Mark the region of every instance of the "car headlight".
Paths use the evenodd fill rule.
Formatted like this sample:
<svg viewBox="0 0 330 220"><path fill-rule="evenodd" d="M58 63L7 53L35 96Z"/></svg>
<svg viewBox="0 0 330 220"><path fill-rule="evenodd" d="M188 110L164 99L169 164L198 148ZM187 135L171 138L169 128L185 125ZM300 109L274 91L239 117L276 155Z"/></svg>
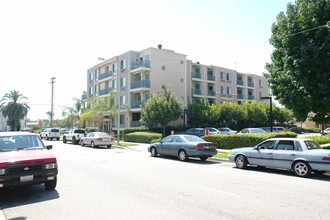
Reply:
<svg viewBox="0 0 330 220"><path fill-rule="evenodd" d="M57 168L57 164L55 163L49 163L45 165L45 169L56 169Z"/></svg>
<svg viewBox="0 0 330 220"><path fill-rule="evenodd" d="M232 151L230 151L229 154L232 154Z"/></svg>
<svg viewBox="0 0 330 220"><path fill-rule="evenodd" d="M4 175L5 173L5 169L0 169L0 175Z"/></svg>

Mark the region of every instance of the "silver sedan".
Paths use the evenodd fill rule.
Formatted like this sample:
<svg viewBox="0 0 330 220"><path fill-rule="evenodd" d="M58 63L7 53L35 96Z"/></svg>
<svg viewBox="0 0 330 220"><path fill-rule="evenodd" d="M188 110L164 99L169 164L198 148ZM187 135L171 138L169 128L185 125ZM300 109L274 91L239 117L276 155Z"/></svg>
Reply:
<svg viewBox="0 0 330 220"><path fill-rule="evenodd" d="M107 146L109 149L114 143L114 138L108 134L104 132L91 132L87 134L86 137L81 138L80 142L81 146L88 145L89 145L94 148L94 147L99 146Z"/></svg>
<svg viewBox="0 0 330 220"><path fill-rule="evenodd" d="M232 150L228 156L228 159L236 163L236 167L241 168L246 168L248 164L264 167L282 168L283 169L292 170L297 176L304 177L309 176L312 172L316 174L321 174L330 171L330 150L324 150L317 142L308 139L286 138L272 138L262 142L256 146L247 148L240 148Z"/></svg>

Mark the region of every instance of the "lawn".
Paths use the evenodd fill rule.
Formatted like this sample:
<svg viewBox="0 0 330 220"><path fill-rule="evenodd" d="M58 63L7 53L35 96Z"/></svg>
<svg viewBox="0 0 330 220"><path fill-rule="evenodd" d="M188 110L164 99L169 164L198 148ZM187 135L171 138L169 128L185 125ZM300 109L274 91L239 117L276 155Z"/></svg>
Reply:
<svg viewBox="0 0 330 220"><path fill-rule="evenodd" d="M116 140L114 144L113 145L113 146L120 147L136 146L138 146L138 144L123 143L119 142L119 146Z"/></svg>
<svg viewBox="0 0 330 220"><path fill-rule="evenodd" d="M213 156L214 157L218 158L222 158L227 159L227 154L228 156L229 152L218 152L218 154Z"/></svg>

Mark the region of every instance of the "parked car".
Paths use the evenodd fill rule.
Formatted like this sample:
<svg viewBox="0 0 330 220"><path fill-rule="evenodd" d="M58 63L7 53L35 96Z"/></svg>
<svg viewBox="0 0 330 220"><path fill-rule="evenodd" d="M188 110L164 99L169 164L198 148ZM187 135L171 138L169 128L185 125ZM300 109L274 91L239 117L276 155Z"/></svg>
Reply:
<svg viewBox="0 0 330 220"><path fill-rule="evenodd" d="M220 134L221 133L218 129L210 127L206 127L208 128L204 128L204 130L208 130L209 134L209 135L214 134Z"/></svg>
<svg viewBox="0 0 330 220"><path fill-rule="evenodd" d="M284 127L280 127L276 126L274 127L272 127L272 132L284 132L285 131ZM260 128L267 132L271 132L271 128L269 127L262 127Z"/></svg>
<svg viewBox="0 0 330 220"><path fill-rule="evenodd" d="M67 133L63 135L63 143L68 143L66 142L70 141L74 144L78 144L80 141L80 139L86 136L86 131L83 129L72 129L67 132Z"/></svg>
<svg viewBox="0 0 330 220"><path fill-rule="evenodd" d="M86 135L86 137L81 138L80 141L81 146L88 145L89 145L93 148L97 146L107 146L109 149L114 143L114 138L108 134L104 132L91 132Z"/></svg>
<svg viewBox="0 0 330 220"><path fill-rule="evenodd" d="M229 128L218 128L218 129L220 132L220 134L237 134L237 131L233 130L232 130Z"/></svg>
<svg viewBox="0 0 330 220"><path fill-rule="evenodd" d="M204 136L205 136L205 132L204 128L191 128L187 130L188 131L177 133L179 134L194 135L199 137Z"/></svg>
<svg viewBox="0 0 330 220"><path fill-rule="evenodd" d="M246 128L242 130L237 134L241 134L254 133L266 133L266 131L260 128Z"/></svg>
<svg viewBox="0 0 330 220"><path fill-rule="evenodd" d="M204 161L209 157L211 157L217 153L216 146L212 143L206 141L196 136L192 135L172 135L166 137L159 142L151 144L148 148L148 152L150 152L152 157L156 157L158 154L163 155L176 156L182 161L188 160L188 157L197 157Z"/></svg>
<svg viewBox="0 0 330 220"><path fill-rule="evenodd" d="M55 128L47 128L45 129L44 130L44 131L40 133L40 137L41 139L46 138L46 140L54 139L59 140L60 138L60 130Z"/></svg>
<svg viewBox="0 0 330 220"><path fill-rule="evenodd" d="M294 132L298 134L302 134L306 131L301 127L293 127L289 128L290 132Z"/></svg>
<svg viewBox="0 0 330 220"><path fill-rule="evenodd" d="M25 132L0 132L0 188L13 187L31 184L39 184L43 183L47 190L54 190L56 186L58 170L57 165L57 161L54 155L48 150L52 149L52 145L45 146L39 135Z"/></svg>
<svg viewBox="0 0 330 220"><path fill-rule="evenodd" d="M317 142L308 139L288 138L272 138L262 142L254 147L233 149L228 156L228 159L236 163L236 167L241 168L245 168L249 165L255 165L265 167L281 168L283 169L292 170L297 176L304 177L308 177L312 172L319 174L330 171L330 150L323 150Z"/></svg>
<svg viewBox="0 0 330 220"><path fill-rule="evenodd" d="M323 132L324 134L329 135L330 133L330 127L326 128Z"/></svg>

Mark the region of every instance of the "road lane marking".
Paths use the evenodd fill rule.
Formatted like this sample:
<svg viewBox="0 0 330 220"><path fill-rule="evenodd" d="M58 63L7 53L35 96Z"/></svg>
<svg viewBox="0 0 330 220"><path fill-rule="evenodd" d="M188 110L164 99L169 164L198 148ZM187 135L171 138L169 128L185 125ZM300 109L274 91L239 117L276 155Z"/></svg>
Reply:
<svg viewBox="0 0 330 220"><path fill-rule="evenodd" d="M185 182L181 182L183 183L187 185L188 185L202 189L219 193L224 194L235 197L240 198L245 198L252 199L252 198L245 196L229 192L216 189L208 187L195 184Z"/></svg>

